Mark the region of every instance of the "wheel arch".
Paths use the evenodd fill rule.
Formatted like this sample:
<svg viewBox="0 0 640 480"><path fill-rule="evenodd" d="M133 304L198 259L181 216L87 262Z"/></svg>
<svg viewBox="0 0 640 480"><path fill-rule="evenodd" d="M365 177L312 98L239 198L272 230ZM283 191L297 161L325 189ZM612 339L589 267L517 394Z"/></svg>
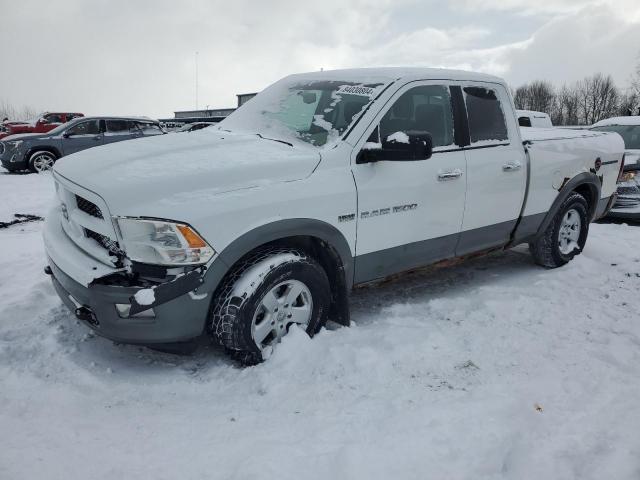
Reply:
<svg viewBox="0 0 640 480"><path fill-rule="evenodd" d="M24 159L28 162L30 162L31 156L36 153L42 151L46 151L51 153L55 155L57 160L62 157L61 153L58 148L50 145L44 146L35 146L30 148L26 151Z"/></svg>
<svg viewBox="0 0 640 480"><path fill-rule="evenodd" d="M224 283L225 278L242 259L257 249L269 246L286 246L302 249L315 258L325 270L328 276L332 291L331 319L345 325L349 324L348 294L353 284L353 259L349 245L343 234L333 226L320 220L301 218L276 221L256 228L240 236L218 254L217 258L210 267L205 277L206 290L214 293L212 297L212 308L217 288Z"/></svg>
<svg viewBox="0 0 640 480"><path fill-rule="evenodd" d="M590 172L582 172L569 180L563 185L558 194L551 207L544 218L538 229L537 237L544 233L566 199L574 192L582 195L587 202L589 209L589 218L591 222L595 215L601 191L601 181L596 175Z"/></svg>

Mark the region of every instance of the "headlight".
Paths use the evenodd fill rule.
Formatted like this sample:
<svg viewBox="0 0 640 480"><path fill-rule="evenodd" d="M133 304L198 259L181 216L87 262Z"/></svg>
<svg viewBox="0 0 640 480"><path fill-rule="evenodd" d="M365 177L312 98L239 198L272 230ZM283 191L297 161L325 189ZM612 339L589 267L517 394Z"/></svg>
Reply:
<svg viewBox="0 0 640 480"><path fill-rule="evenodd" d="M150 220L127 218L117 218L123 241L123 248L128 258L134 261L143 263L172 266L181 265L192 265L203 264L210 260L216 252L197 234L193 228L186 224L169 222L157 220Z"/></svg>
<svg viewBox="0 0 640 480"><path fill-rule="evenodd" d="M624 171L620 179L620 182L628 182L632 180L636 177L637 172L635 171L626 171L625 173Z"/></svg>
<svg viewBox="0 0 640 480"><path fill-rule="evenodd" d="M14 149L18 149L20 147L23 142L22 140L17 140L13 141L9 141L5 143L10 147Z"/></svg>

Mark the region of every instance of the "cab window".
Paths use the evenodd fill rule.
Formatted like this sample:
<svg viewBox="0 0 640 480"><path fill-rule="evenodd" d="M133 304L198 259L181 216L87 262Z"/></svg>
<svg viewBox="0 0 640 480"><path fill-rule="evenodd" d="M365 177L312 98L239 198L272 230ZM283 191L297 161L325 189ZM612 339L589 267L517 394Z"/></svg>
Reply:
<svg viewBox="0 0 640 480"><path fill-rule="evenodd" d="M496 94L495 90L483 87L470 86L463 88L466 105L471 144L481 142L503 142L508 140L507 128L504 115L499 101Z"/></svg>
<svg viewBox="0 0 640 480"><path fill-rule="evenodd" d="M139 130L142 131L143 135L160 135L164 133L158 124L151 123L145 122L136 122Z"/></svg>
<svg viewBox="0 0 640 480"><path fill-rule="evenodd" d="M128 120L106 120L106 130L107 134L116 135L125 135L130 133L130 128Z"/></svg>
<svg viewBox="0 0 640 480"><path fill-rule="evenodd" d="M73 136L90 135L96 135L100 133L99 125L98 120L87 121L81 122L71 127L67 132L68 134Z"/></svg>
<svg viewBox="0 0 640 480"><path fill-rule="evenodd" d="M523 116L524 117L519 117L518 120L519 126L524 127L532 127L531 120L529 117Z"/></svg>
<svg viewBox="0 0 640 480"><path fill-rule="evenodd" d="M400 96L383 117L379 126L379 141L383 147L388 143L400 141L410 135L419 136L427 134L431 136L434 148L454 145L454 127L450 93L448 86L436 85L414 87Z"/></svg>

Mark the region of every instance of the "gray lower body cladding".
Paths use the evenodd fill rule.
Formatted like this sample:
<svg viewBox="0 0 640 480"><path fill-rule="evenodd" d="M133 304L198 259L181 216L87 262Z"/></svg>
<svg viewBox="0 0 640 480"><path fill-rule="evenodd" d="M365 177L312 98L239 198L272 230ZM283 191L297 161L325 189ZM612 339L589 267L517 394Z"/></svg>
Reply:
<svg viewBox="0 0 640 480"><path fill-rule="evenodd" d="M92 313L92 318L78 318L100 335L118 342L136 344L156 344L186 341L200 336L204 330L212 294L200 295L204 298L195 299L187 293L167 302L153 307L154 316L136 316L129 318L121 318L116 308L116 304L130 305L130 298L142 288L105 285L93 285L86 287L78 283L62 271L49 259L53 284L62 301L74 314L80 304Z"/></svg>

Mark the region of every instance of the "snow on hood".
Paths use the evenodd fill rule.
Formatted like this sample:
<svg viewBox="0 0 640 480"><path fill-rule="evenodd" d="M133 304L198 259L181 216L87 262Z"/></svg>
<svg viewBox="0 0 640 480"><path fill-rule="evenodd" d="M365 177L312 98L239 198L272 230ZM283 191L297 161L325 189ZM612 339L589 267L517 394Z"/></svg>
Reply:
<svg viewBox="0 0 640 480"><path fill-rule="evenodd" d="M126 141L87 150L62 158L55 164L54 172L100 196L106 201L112 215L153 215L159 204L174 204L183 203L190 198L206 198L226 192L278 182L298 180L308 177L319 163L320 155L315 147L293 146L261 138L257 135L229 133L210 129L204 129L185 135L171 134L148 138ZM141 204L147 204L148 208L141 208Z"/></svg>

